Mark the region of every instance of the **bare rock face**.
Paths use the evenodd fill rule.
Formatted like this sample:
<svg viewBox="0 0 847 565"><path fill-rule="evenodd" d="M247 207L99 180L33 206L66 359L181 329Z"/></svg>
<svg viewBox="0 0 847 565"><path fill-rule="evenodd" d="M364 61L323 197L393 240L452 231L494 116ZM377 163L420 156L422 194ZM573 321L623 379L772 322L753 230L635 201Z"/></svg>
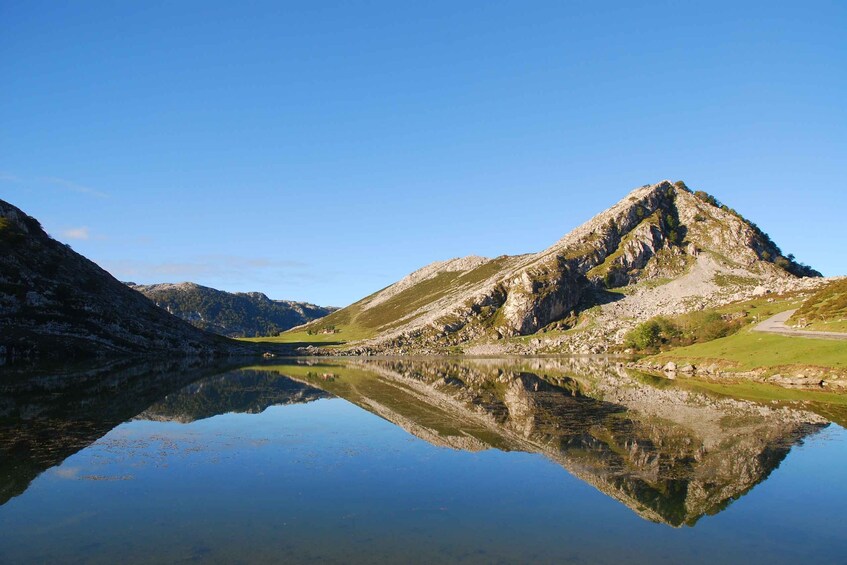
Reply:
<svg viewBox="0 0 847 565"><path fill-rule="evenodd" d="M158 308L139 293L127 287L98 266L47 235L37 221L10 204L0 200L0 364L49 358L75 358L167 352L174 355L209 356L247 353L249 347L200 330Z"/></svg>

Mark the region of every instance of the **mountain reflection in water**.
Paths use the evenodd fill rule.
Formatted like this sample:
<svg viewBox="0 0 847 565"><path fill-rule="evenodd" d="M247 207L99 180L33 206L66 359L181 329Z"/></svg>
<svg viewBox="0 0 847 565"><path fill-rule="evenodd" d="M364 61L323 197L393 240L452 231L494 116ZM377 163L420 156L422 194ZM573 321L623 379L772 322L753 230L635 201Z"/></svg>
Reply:
<svg viewBox="0 0 847 565"><path fill-rule="evenodd" d="M388 420L432 444L466 450L496 449L540 453L647 519L675 526L693 526L701 516L715 514L769 476L798 441L828 425L828 421L813 412L708 395L678 388L649 386L614 363L574 358L561 360L397 360L353 361L339 364L274 368L282 374L326 390Z"/></svg>
<svg viewBox="0 0 847 565"><path fill-rule="evenodd" d="M0 505L24 492L35 477L101 438L113 428L130 419L189 422L231 412L258 413L270 406L301 403L334 396L347 400L434 445L469 451L491 449L540 453L648 520L676 526L693 526L703 516L717 513L769 476L795 444L829 424L827 419L813 412L790 406L757 403L689 390L629 373L614 362L571 358L565 359L496 360L395 359L309 360L244 368L174 364L104 368L63 375L45 374L6 378L0 389Z"/></svg>

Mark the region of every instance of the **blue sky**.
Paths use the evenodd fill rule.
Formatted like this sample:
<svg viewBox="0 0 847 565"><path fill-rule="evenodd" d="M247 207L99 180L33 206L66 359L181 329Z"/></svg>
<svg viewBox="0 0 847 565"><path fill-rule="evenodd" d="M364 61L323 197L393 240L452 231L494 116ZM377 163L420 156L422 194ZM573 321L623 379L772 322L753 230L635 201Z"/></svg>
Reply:
<svg viewBox="0 0 847 565"><path fill-rule="evenodd" d="M428 262L471 254L492 256L538 251L639 186L668 178L712 193L756 222L788 253L830 275L847 274L844 221L847 217L847 2L650 2L299 2L0 2L0 196L40 219L47 230L125 281L152 282L190 280L228 290L260 290L271 296L342 306L385 286Z"/></svg>

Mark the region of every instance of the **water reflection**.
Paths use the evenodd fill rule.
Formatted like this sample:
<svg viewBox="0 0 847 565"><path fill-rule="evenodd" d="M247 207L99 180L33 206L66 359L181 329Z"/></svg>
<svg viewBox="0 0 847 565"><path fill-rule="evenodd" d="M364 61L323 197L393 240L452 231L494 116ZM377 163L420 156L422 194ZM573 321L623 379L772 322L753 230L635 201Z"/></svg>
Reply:
<svg viewBox="0 0 847 565"><path fill-rule="evenodd" d="M381 416L430 443L466 450L496 449L540 453L649 520L676 526L693 526L702 516L714 514L767 478L795 444L829 424L825 418L805 410L713 396L679 388L650 386L615 363L581 359L543 360L528 361L480 360L447 361L419 360L356 361L312 367L277 367L278 371L328 391Z"/></svg>
<svg viewBox="0 0 847 565"><path fill-rule="evenodd" d="M41 372L36 374L4 374L0 386L0 505L23 493L35 477L98 440L121 423L134 418L188 422L234 411L257 413L272 405L306 401L327 397L327 393L274 373L237 369L238 365L200 364L182 361L166 363L122 364L95 367L83 370Z"/></svg>
<svg viewBox="0 0 847 565"><path fill-rule="evenodd" d="M499 360L390 359L310 360L245 368L175 364L99 368L73 374L43 374L4 379L0 394L0 505L23 492L36 476L99 439L117 425L130 419L188 422L230 412L258 413L270 406L308 402L333 395L347 400L434 445L469 451L492 449L540 453L646 519L674 526L693 526L703 515L716 514L770 475L794 445L827 425L828 420L813 412L789 406L757 403L688 390L660 382L649 382L611 362L570 359Z"/></svg>

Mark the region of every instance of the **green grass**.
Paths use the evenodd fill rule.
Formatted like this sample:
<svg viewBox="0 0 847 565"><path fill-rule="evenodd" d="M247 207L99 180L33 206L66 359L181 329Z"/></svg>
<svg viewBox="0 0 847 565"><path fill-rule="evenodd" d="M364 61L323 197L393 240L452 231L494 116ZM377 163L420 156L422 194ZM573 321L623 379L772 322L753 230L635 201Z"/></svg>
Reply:
<svg viewBox="0 0 847 565"><path fill-rule="evenodd" d="M447 295L455 288L453 285L463 272L444 272L406 289L380 304L361 313L355 319L362 327L376 330L384 326L394 323L403 318L410 315L420 307L435 301Z"/></svg>
<svg viewBox="0 0 847 565"><path fill-rule="evenodd" d="M816 321L804 325L802 329L806 330L830 332L834 332L847 333L847 320L834 320L832 321Z"/></svg>
<svg viewBox="0 0 847 565"><path fill-rule="evenodd" d="M789 324L802 324L806 329L842 332L847 331L847 279L842 279L831 283L818 291L807 300L802 305L789 321Z"/></svg>
<svg viewBox="0 0 847 565"><path fill-rule="evenodd" d="M648 359L659 361L689 362L693 364L714 363L729 371L747 371L755 369L768 368L776 370L787 366L796 367L817 367L847 371L847 343L835 340L823 340L784 336L751 331L747 329L733 335L712 341L674 349L654 356Z"/></svg>
<svg viewBox="0 0 847 565"><path fill-rule="evenodd" d="M718 308L690 312L671 317L656 317L639 325L627 335L627 342L635 341L635 343L626 343L626 347L638 349L638 335L644 336L648 325L658 326L666 330L655 336L650 345L641 345L641 353L655 353L657 348L675 351L684 346L699 343L707 343L721 336L728 336L776 314L800 306L805 295L801 293L787 293L783 295L771 294L749 300L732 303Z"/></svg>
<svg viewBox="0 0 847 565"><path fill-rule="evenodd" d="M289 331L283 333L278 336L265 336L245 338L236 338L242 341L261 343L308 344L339 345L347 342L347 340L352 341L351 339L343 337L342 333L334 334L317 334L310 335L305 331Z"/></svg>
<svg viewBox="0 0 847 565"><path fill-rule="evenodd" d="M757 279L750 277L745 277L733 274L719 273L714 276L714 283L719 287L724 288L734 286L754 286L758 284Z"/></svg>
<svg viewBox="0 0 847 565"><path fill-rule="evenodd" d="M504 255L496 258L470 271L465 272L458 277L456 281L459 284L475 284L484 281L502 271L510 262L514 261L516 257Z"/></svg>
<svg viewBox="0 0 847 565"><path fill-rule="evenodd" d="M255 338L250 341L297 344L339 345L367 339L413 319L419 309L452 293L459 287L479 283L497 274L513 257L502 256L481 265L475 269L465 272L459 271L443 272L406 289L372 308L367 305L377 294L372 295L352 305L331 314L304 327L282 333L278 336ZM339 332L332 334L314 333L310 335L307 330L318 332L333 325Z"/></svg>

